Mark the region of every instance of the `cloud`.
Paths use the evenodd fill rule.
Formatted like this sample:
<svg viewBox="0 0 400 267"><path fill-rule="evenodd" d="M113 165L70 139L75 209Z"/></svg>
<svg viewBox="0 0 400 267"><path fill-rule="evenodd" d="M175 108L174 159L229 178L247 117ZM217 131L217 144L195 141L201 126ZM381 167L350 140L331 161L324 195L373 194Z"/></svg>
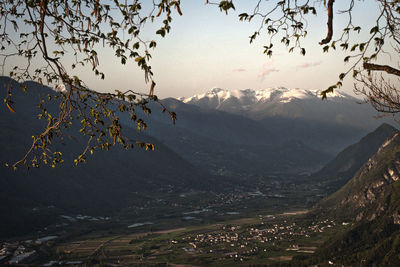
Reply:
<svg viewBox="0 0 400 267"><path fill-rule="evenodd" d="M247 70L243 68L236 68L238 69L234 69L231 71L236 72L246 72Z"/></svg>
<svg viewBox="0 0 400 267"><path fill-rule="evenodd" d="M274 72L278 72L281 70L274 68L265 68L267 69L262 69L258 75L258 76L262 81L266 78L264 77Z"/></svg>
<svg viewBox="0 0 400 267"><path fill-rule="evenodd" d="M274 59L271 59L267 61L263 64L263 68L267 68L274 64Z"/></svg>
<svg viewBox="0 0 400 267"><path fill-rule="evenodd" d="M304 69L317 66L321 64L322 62L323 61L319 61L317 62L310 62L299 65L295 68L297 69L295 70Z"/></svg>
<svg viewBox="0 0 400 267"><path fill-rule="evenodd" d="M274 72L279 72L280 70L274 67L270 67L274 64L274 60L269 60L263 64L263 66L258 75L258 78L262 81L264 80L266 76Z"/></svg>

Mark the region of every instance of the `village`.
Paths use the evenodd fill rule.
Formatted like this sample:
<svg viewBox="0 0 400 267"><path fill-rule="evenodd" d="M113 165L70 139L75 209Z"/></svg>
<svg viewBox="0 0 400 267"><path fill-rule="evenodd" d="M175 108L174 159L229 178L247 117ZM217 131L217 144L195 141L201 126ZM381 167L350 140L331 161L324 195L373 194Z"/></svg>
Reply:
<svg viewBox="0 0 400 267"><path fill-rule="evenodd" d="M198 265L205 265L216 260L223 265L241 261L245 264L259 264L257 263L288 261L297 255L312 255L321 243L337 230L346 227L347 223L330 220L310 220L306 210L269 215L261 215L254 217L233 219L233 220L209 225L205 224L196 226L184 227L162 231L144 232L153 225L149 224L136 225L126 228L134 232L106 237L102 236L93 236L89 239L85 239L65 242L58 236L46 236L35 239L0 243L0 264L39 264L49 266L60 264L66 265L83 264L87 262L99 262L121 266L128 264L189 263L195 258ZM196 215L209 212L209 210L199 210L185 215Z"/></svg>
<svg viewBox="0 0 400 267"><path fill-rule="evenodd" d="M0 264L4 264L17 265L21 263L31 262L36 259L40 250L45 250L44 246L50 246L53 240L57 239L57 236L47 236L45 237L39 238L35 240L29 240L9 242L0 243Z"/></svg>
<svg viewBox="0 0 400 267"><path fill-rule="evenodd" d="M310 225L300 225L293 221L289 221L283 220L282 222L276 221L275 216L270 215L265 217L265 222L262 217L259 224L239 225L230 224L221 226L220 230L209 232L202 232L184 235L179 239L171 240L171 243L176 247L180 248L188 254L196 255L217 255L218 260L246 261L258 258L268 258L271 260L278 260L282 259L291 260L294 254L298 253L313 254L317 248L317 244L311 245L313 241L307 243L307 239L310 239L334 228L337 224L332 220L324 220L313 223ZM279 254L284 256L275 256Z"/></svg>

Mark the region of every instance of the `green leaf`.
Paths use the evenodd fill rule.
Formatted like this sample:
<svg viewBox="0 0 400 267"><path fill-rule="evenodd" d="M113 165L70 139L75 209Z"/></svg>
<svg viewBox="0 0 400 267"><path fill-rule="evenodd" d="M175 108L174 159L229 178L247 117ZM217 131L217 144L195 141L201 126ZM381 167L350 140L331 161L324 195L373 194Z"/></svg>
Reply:
<svg viewBox="0 0 400 267"><path fill-rule="evenodd" d="M374 26L376 27L371 28L370 33L371 34L377 33L379 31L379 27L378 26Z"/></svg>
<svg viewBox="0 0 400 267"><path fill-rule="evenodd" d="M333 93L334 89L338 87L336 85L332 85L334 86L331 86L327 89L323 91L320 93L322 97L322 100L327 99L327 94L329 93Z"/></svg>
<svg viewBox="0 0 400 267"><path fill-rule="evenodd" d="M228 10L231 9L235 10L235 8L232 1L228 1L224 0L226 1L220 1L219 6L219 7L221 11L225 11L226 14L228 14Z"/></svg>
<svg viewBox="0 0 400 267"><path fill-rule="evenodd" d="M240 21L247 20L247 18L250 16L246 13L243 13L239 14L239 19Z"/></svg>
<svg viewBox="0 0 400 267"><path fill-rule="evenodd" d="M157 32L156 30L156 34L158 34L162 36L163 37L165 37L166 33L166 32L164 28L159 29Z"/></svg>
<svg viewBox="0 0 400 267"><path fill-rule="evenodd" d="M348 43L343 43L339 46L341 46L343 50L347 50L348 48Z"/></svg>
<svg viewBox="0 0 400 267"><path fill-rule="evenodd" d="M151 41L149 47L151 48L155 48L156 46L156 42L155 41Z"/></svg>
<svg viewBox="0 0 400 267"><path fill-rule="evenodd" d="M353 30L358 32L359 33L360 33L361 27L358 26L353 29Z"/></svg>
<svg viewBox="0 0 400 267"><path fill-rule="evenodd" d="M250 38L250 43L252 43L255 38L256 38L259 33L257 32L256 32L248 38Z"/></svg>

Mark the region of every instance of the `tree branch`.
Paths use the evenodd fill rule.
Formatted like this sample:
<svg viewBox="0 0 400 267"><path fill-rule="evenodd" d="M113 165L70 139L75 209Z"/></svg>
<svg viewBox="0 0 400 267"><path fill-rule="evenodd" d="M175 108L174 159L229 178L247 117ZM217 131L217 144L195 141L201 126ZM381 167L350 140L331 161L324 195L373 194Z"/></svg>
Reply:
<svg viewBox="0 0 400 267"><path fill-rule="evenodd" d="M368 63L364 62L363 65L364 69L368 70L369 71L384 71L390 74L397 75L395 76L400 76L400 70L399 70L387 65L381 65Z"/></svg>
<svg viewBox="0 0 400 267"><path fill-rule="evenodd" d="M322 40L319 44L322 45L329 43L331 41L333 34L333 5L335 0L329 0L327 5L328 7L328 23L327 21L328 30L326 38Z"/></svg>

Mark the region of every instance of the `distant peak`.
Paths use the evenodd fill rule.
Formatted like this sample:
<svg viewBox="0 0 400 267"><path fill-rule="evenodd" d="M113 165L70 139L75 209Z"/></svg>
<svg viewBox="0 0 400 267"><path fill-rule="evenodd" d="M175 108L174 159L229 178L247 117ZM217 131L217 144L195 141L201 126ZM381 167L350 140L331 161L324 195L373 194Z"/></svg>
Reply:
<svg viewBox="0 0 400 267"><path fill-rule="evenodd" d="M379 131L386 130L384 131L388 130L397 131L399 130L397 129L391 125L387 123L383 123L374 131Z"/></svg>
<svg viewBox="0 0 400 267"><path fill-rule="evenodd" d="M214 88L212 89L206 93L211 93L216 94L220 92L223 92L228 91L220 88Z"/></svg>
<svg viewBox="0 0 400 267"><path fill-rule="evenodd" d="M398 129L397 129L391 125L387 123L383 123L372 132L368 135L366 136L375 136L384 135L388 135L392 136L394 134L399 132Z"/></svg>
<svg viewBox="0 0 400 267"><path fill-rule="evenodd" d="M57 92L59 92L64 93L68 91L68 85L63 84L59 84L55 86L54 86L53 90Z"/></svg>

